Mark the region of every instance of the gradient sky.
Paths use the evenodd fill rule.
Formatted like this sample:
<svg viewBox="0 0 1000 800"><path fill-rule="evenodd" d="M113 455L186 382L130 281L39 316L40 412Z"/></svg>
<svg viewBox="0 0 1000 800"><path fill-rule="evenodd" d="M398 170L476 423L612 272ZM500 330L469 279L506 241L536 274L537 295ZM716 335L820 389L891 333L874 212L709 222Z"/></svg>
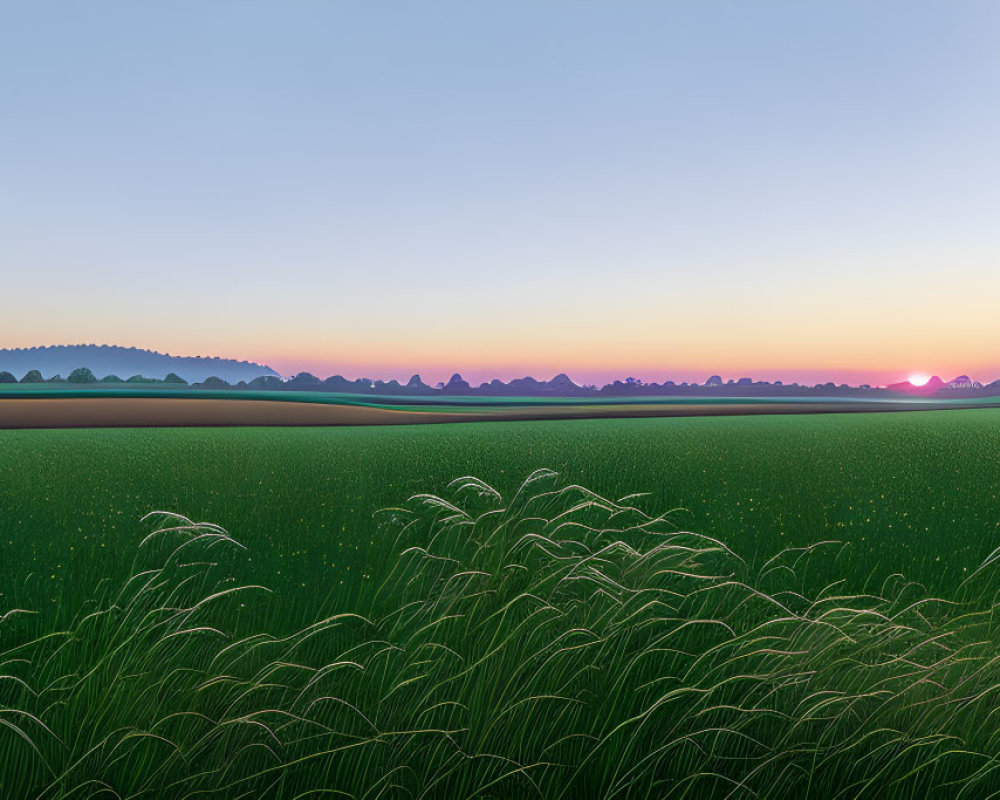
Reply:
<svg viewBox="0 0 1000 800"><path fill-rule="evenodd" d="M566 372L584 382L634 375L650 380L703 380L706 375L883 383L916 372L1000 378L1000 3L955 0L559 2L260 2L212 0L49 2L34 0L0 8L0 347L96 342L262 361L281 371L439 380L457 370L473 380Z"/></svg>

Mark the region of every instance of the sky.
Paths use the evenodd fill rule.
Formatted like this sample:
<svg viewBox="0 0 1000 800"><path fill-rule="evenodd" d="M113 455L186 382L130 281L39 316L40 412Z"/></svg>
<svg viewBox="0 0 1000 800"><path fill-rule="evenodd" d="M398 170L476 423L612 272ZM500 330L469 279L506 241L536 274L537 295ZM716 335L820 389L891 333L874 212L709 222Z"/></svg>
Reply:
<svg viewBox="0 0 1000 800"><path fill-rule="evenodd" d="M709 376L883 384L915 373L1000 379L1000 4L989 0L589 2L585 0L375 2L215 0L36 2L0 6L0 347L104 343L259 361L284 373L440 380L457 371L473 381L565 372L582 383L624 377L700 381Z"/></svg>

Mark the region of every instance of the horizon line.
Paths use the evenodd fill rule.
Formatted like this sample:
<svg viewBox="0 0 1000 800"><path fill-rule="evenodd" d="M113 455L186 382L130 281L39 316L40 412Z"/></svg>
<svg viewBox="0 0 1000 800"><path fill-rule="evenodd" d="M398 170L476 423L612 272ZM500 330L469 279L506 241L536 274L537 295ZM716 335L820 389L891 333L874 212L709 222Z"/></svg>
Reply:
<svg viewBox="0 0 1000 800"><path fill-rule="evenodd" d="M422 377L429 372L442 377L440 381L429 380L428 387L447 382L456 374L475 386L498 380L506 383L527 378L544 382L563 375L579 386L598 385L602 380L607 385L633 378L645 384L662 383L705 385L713 376L722 379L724 385L748 379L755 383L782 383L787 385L812 386L830 383L859 387L866 384L875 389L909 381L915 375L929 376L929 380L936 378L946 384L963 377L985 385L997 379L979 379L967 371L960 371L951 379L941 378L945 371L909 370L838 367L825 372L822 368L802 367L779 369L760 367L738 372L678 367L673 369L643 367L616 371L612 368L600 367L581 368L527 367L524 373L512 366L492 367L445 367L440 364L402 367L396 364L373 365L371 369L348 363L340 367L311 365L301 369L302 359L292 369L287 362L293 359L280 358L276 363L286 362L279 367L271 366L274 359L174 353L149 347L114 343L76 342L0 347L0 352L11 352L73 347L115 348L140 351L171 358L231 361L272 370L285 381L303 373L319 376L326 370L332 370L324 379L337 376L349 379L404 383L415 375ZM538 374L552 374L552 378L537 378L532 373L533 369ZM650 372L665 376L659 379L643 377ZM587 378L573 377L574 372L590 373ZM764 372L767 377L753 377L753 372ZM890 379L885 373L896 373L898 380ZM852 374L851 379L845 379L843 373ZM464 373L472 373L472 378L466 378ZM876 374L887 376L877 380ZM383 377L391 372L394 377Z"/></svg>

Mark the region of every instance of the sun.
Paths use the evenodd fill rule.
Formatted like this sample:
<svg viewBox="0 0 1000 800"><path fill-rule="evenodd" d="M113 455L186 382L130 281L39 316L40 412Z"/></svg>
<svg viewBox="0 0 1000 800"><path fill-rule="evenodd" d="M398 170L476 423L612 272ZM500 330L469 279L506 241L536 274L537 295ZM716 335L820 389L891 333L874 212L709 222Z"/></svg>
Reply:
<svg viewBox="0 0 1000 800"><path fill-rule="evenodd" d="M914 386L924 386L930 379L930 375L920 373L909 375L908 382Z"/></svg>

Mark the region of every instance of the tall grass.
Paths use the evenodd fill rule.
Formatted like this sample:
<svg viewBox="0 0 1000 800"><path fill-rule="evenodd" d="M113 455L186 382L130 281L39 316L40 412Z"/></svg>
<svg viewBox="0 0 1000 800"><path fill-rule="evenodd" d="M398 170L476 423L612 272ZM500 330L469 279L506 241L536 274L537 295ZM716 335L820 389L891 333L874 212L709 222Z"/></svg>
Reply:
<svg viewBox="0 0 1000 800"><path fill-rule="evenodd" d="M151 516L152 531L138 546L132 578L121 586L106 585L66 629L24 642L23 611L0 616L0 796L14 798L381 798L522 797L569 798L984 798L1000 793L1000 641L991 561L949 598L933 598L899 576L888 576L878 593L850 596L816 582L836 553L836 542L785 551L755 569L722 541L675 529L668 515L647 515L638 495L611 501L544 470L533 473L509 499L471 476L452 482L447 497L420 495L379 515L382 536L394 538L397 557L370 595L288 637L246 632L241 621L269 590L239 582L241 544L219 527L165 514Z"/></svg>

